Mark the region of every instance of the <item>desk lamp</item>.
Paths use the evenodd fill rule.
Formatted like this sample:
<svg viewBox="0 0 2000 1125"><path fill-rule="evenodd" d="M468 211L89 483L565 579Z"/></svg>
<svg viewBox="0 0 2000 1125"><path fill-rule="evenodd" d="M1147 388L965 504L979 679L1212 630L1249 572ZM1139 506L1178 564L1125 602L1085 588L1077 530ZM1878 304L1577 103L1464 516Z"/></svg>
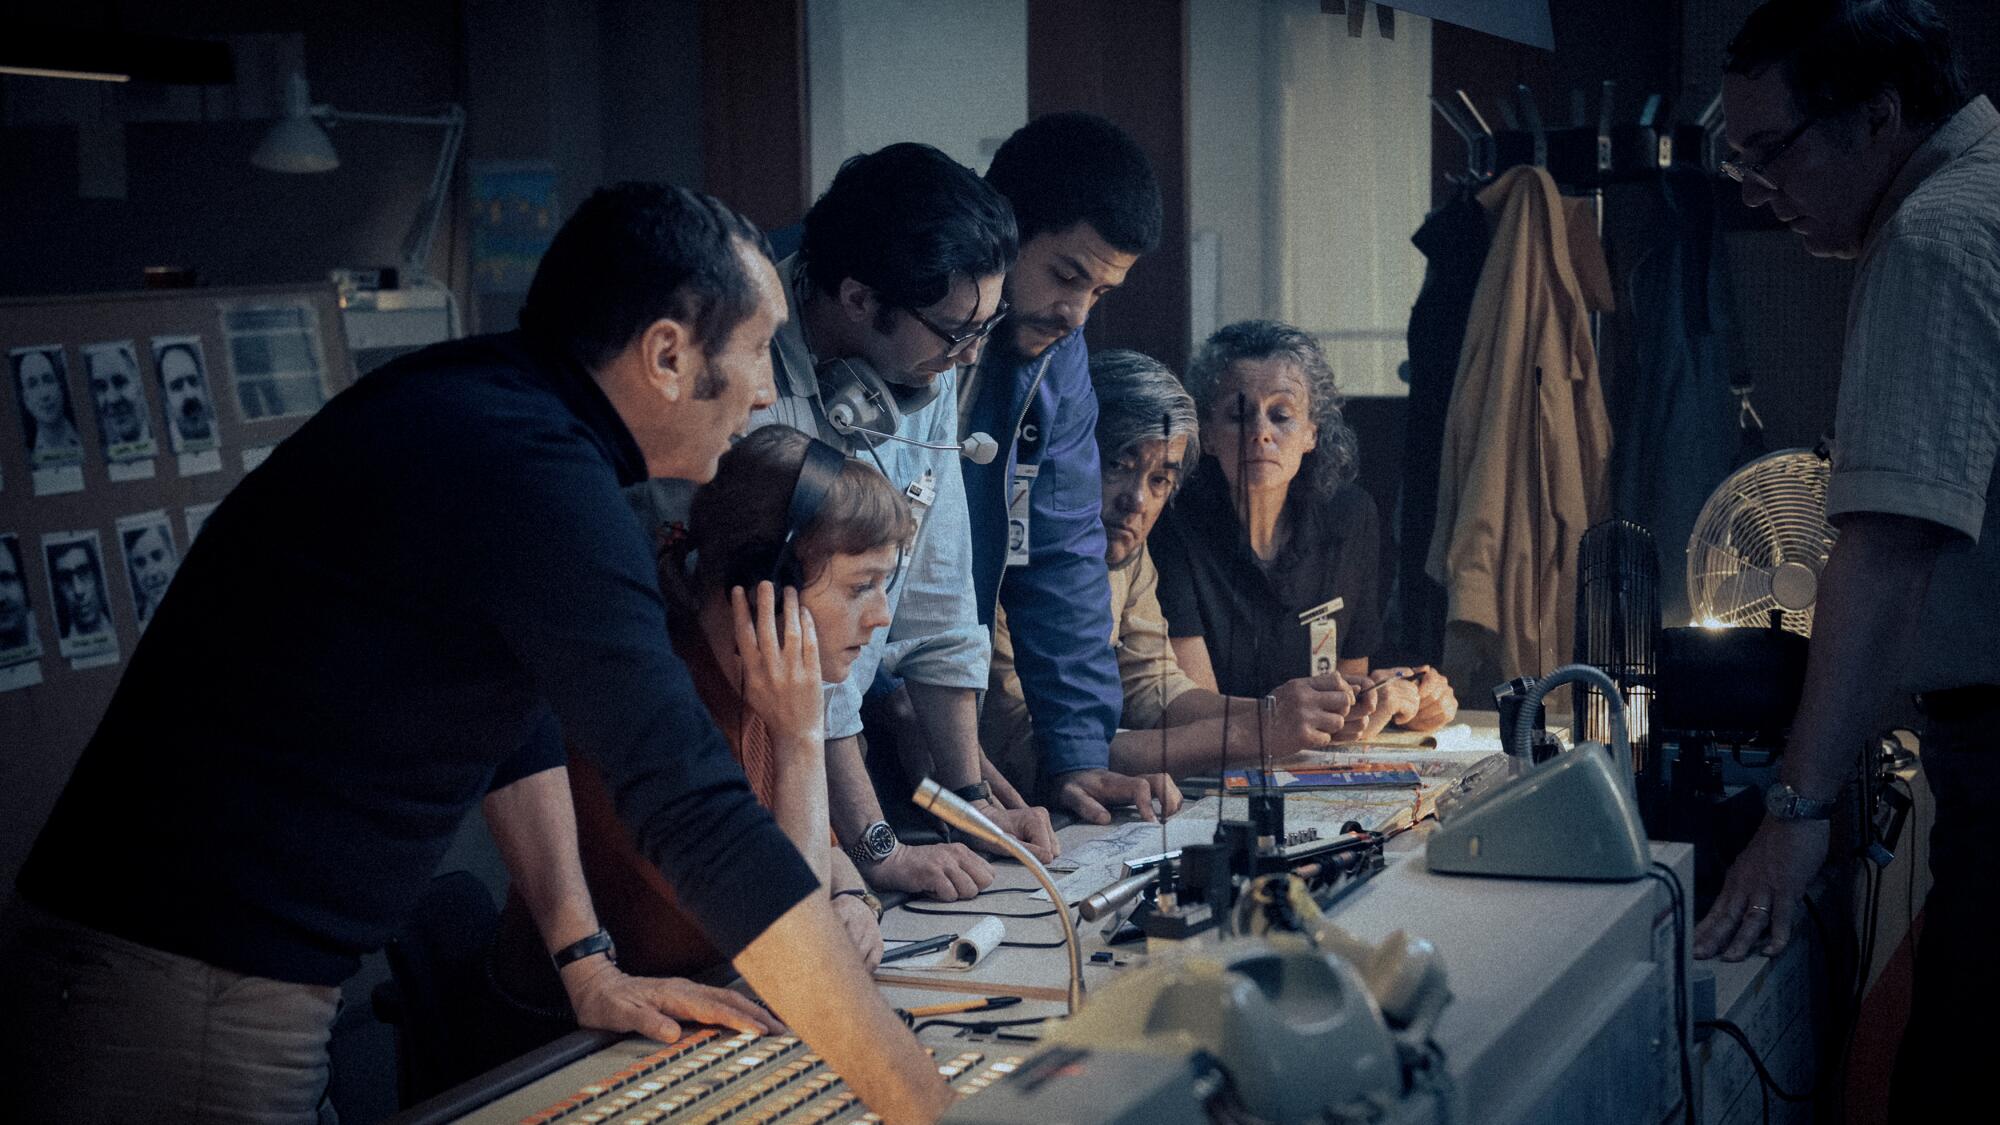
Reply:
<svg viewBox="0 0 2000 1125"><path fill-rule="evenodd" d="M462 108L453 103L435 115L411 115L350 112L311 102L307 81L302 74L292 73L287 87L284 117L269 131L250 160L258 167L277 172L307 174L327 172L339 167L339 158L324 127L350 123L371 123L436 127L443 130L443 142L430 187L402 242L400 264L405 276L419 282L428 278L426 270L463 133L465 117Z"/></svg>

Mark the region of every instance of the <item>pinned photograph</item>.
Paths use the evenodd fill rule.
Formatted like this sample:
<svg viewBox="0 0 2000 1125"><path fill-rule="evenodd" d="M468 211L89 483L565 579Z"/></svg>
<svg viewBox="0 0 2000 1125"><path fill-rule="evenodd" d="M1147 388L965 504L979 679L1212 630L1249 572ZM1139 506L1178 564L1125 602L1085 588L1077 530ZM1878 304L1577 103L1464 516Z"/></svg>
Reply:
<svg viewBox="0 0 2000 1125"><path fill-rule="evenodd" d="M240 414L245 421L308 415L324 404L326 362L319 335L317 311L309 301L278 305L250 305L227 307L222 311L222 326Z"/></svg>
<svg viewBox="0 0 2000 1125"><path fill-rule="evenodd" d="M179 456L181 475L221 470L219 433L201 340L195 336L167 336L151 338L155 374L161 389L164 419L170 448Z"/></svg>
<svg viewBox="0 0 2000 1125"><path fill-rule="evenodd" d="M143 631L152 619L177 569L178 556L170 524L165 512L157 510L119 519L115 527L122 550L139 628Z"/></svg>
<svg viewBox="0 0 2000 1125"><path fill-rule="evenodd" d="M197 538L206 522L217 506L218 501L203 504L189 505L184 514L187 532L187 539L190 544Z"/></svg>
<svg viewBox="0 0 2000 1125"><path fill-rule="evenodd" d="M92 531L46 533L41 540L50 585L60 654L85 667L117 660L118 642L111 615L98 532Z"/></svg>
<svg viewBox="0 0 2000 1125"><path fill-rule="evenodd" d="M159 449L151 428L151 411L132 340L88 344L81 349L91 397L95 408L102 451L114 481L151 477L152 459ZM143 464L145 471L137 474L119 471Z"/></svg>
<svg viewBox="0 0 2000 1125"><path fill-rule="evenodd" d="M36 496L78 491L83 487L82 465L82 442L70 396L66 359L61 344L15 348L9 353L14 386L19 407L28 462L33 469Z"/></svg>
<svg viewBox="0 0 2000 1125"><path fill-rule="evenodd" d="M43 650L35 623L18 535L0 533L0 668L41 657Z"/></svg>

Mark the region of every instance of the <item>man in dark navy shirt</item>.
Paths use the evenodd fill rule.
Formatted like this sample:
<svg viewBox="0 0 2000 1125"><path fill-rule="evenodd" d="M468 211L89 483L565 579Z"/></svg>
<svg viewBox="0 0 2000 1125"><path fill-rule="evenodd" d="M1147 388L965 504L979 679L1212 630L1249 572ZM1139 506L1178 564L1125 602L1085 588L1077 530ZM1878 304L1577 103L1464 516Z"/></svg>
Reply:
<svg viewBox="0 0 2000 1125"><path fill-rule="evenodd" d="M582 888L564 766L565 739L596 760L637 838L718 950L879 1111L897 1120L934 1119L951 1096L854 961L818 956L846 942L808 867L754 798L670 646L650 547L620 490L650 475L706 480L753 408L773 399L769 346L786 306L760 233L714 199L665 186L630 184L594 194L556 237L529 292L521 332L442 345L390 366L333 400L222 502L185 560L19 879L24 923L0 995L0 1089L31 1119L110 1119L142 1106L151 1120L315 1121L320 1115L338 983L402 924L466 813L483 799L496 838L584 1022L672 1037L677 1016L763 1031L775 1026L742 999L680 981L641 981L618 972Z"/></svg>

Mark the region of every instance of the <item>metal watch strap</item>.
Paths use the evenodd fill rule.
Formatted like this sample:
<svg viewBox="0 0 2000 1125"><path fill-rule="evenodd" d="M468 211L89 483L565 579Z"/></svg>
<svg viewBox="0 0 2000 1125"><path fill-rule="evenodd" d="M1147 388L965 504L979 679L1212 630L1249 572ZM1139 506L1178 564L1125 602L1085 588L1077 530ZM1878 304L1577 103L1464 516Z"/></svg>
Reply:
<svg viewBox="0 0 2000 1125"><path fill-rule="evenodd" d="M587 957L603 952L611 962L616 963L615 944L607 931L600 929L593 933L554 952L551 956L551 960L558 971L570 964Z"/></svg>
<svg viewBox="0 0 2000 1125"><path fill-rule="evenodd" d="M893 854L899 841L887 821L879 820L865 827L854 842L846 845L842 850L858 865L870 865L884 861Z"/></svg>

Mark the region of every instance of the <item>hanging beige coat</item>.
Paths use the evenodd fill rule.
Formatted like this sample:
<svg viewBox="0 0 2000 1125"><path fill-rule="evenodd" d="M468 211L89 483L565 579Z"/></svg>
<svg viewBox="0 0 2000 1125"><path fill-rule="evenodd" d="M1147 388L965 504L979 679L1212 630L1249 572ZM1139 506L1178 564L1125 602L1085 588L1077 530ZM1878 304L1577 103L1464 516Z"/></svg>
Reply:
<svg viewBox="0 0 2000 1125"><path fill-rule="evenodd" d="M1514 676L1546 672L1568 661L1572 652L1577 549L1583 532L1606 514L1610 433L1589 322L1590 308L1611 306L1608 272L1586 201L1564 200L1545 170L1524 165L1510 170L1480 192L1480 201L1494 220L1494 234L1471 310L1443 438L1437 513L1426 570L1449 592L1446 674ZM1482 694L1491 684L1472 682L1460 688Z"/></svg>

